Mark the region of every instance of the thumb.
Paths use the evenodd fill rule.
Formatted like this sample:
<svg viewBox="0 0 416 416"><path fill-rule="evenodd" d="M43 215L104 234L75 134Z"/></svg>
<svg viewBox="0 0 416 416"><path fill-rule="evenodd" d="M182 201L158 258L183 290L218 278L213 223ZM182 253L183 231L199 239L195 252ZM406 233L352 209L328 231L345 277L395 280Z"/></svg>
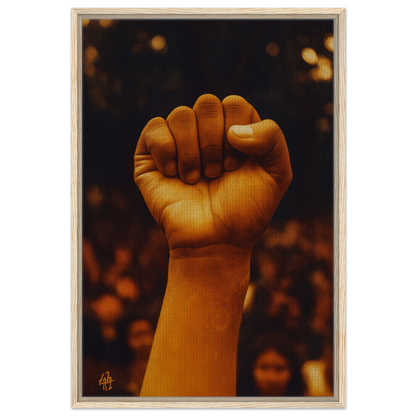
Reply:
<svg viewBox="0 0 416 416"><path fill-rule="evenodd" d="M248 155L254 156L262 168L280 185L284 185L289 186L293 176L290 161L289 153L285 138L279 126L273 120L264 120L260 122L242 126L235 125L230 127L227 134L228 141L236 149Z"/></svg>

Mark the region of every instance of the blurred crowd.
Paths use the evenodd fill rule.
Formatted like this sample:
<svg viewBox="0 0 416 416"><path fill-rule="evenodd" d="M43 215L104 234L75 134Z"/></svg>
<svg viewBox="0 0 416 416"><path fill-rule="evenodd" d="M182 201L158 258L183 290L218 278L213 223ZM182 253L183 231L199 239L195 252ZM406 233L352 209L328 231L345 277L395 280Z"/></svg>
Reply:
<svg viewBox="0 0 416 416"><path fill-rule="evenodd" d="M272 222L268 229L253 249L251 263L251 279L245 302L240 334L238 361L237 396L333 396L333 222L331 217L315 218L296 218ZM144 204L135 204L119 190L94 186L85 190L83 203L82 276L82 382L83 396L138 396L149 356L167 281L169 251L165 237L146 212ZM114 381L109 389L98 382L106 371Z"/></svg>

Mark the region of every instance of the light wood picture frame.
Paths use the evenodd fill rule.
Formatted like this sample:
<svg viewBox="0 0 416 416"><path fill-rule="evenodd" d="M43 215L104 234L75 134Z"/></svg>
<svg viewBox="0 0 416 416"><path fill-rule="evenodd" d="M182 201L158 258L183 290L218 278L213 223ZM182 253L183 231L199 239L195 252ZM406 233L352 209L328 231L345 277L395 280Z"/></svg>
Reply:
<svg viewBox="0 0 416 416"><path fill-rule="evenodd" d="M348 203L349 193L348 172L349 166L348 87L349 29L350 8L345 4L305 4L293 5L275 4L231 5L205 4L201 5L119 4L72 4L67 9L67 229L67 409L71 414L82 413L148 413L184 412L207 413L213 412L290 413L347 413L349 409L349 264ZM102 21L102 27L113 25L115 21L127 21L133 19L175 20L184 19L203 19L215 21L226 19L248 19L258 21L274 20L281 21L331 21L333 26L331 53L331 63L330 76L324 67L320 80L318 60L323 56L316 53L306 37L300 33L296 39L298 50L311 49L311 62L305 64L293 77L302 85L311 81L316 89L333 84L333 104L322 111L327 115L312 121L318 132L315 140L331 140L333 148L331 163L333 178L324 180L333 184L332 194L316 196L333 207L333 322L334 380L333 397L299 397L269 398L252 397L208 398L153 398L100 396L94 397L82 395L82 367L83 231L86 222L82 214L86 196L83 187L83 177L93 156L86 159L85 152L96 144L86 143L83 101L88 91L82 80L89 73L102 78L103 83L112 82L113 93L125 88L116 78L110 79L102 74L97 74L94 61L97 50L91 49L87 59L82 34L87 20ZM152 47L150 38L143 40L138 33L135 54L143 47L153 48L158 59L169 45L169 40L162 37L161 43ZM278 56L284 47L271 39L264 47L269 57ZM111 105L106 97L96 89L97 104L105 113ZM96 188L91 197L99 200L104 198ZM105 367L96 375L98 387L100 377L105 377ZM328 164L328 160L321 161L318 148L316 153L319 163ZM172 75L172 83L184 84ZM136 101L134 105L142 108L145 104ZM137 130L136 139L141 135ZM119 158L124 162L124 154ZM292 201L298 201L294 195ZM123 113L116 116L122 118Z"/></svg>

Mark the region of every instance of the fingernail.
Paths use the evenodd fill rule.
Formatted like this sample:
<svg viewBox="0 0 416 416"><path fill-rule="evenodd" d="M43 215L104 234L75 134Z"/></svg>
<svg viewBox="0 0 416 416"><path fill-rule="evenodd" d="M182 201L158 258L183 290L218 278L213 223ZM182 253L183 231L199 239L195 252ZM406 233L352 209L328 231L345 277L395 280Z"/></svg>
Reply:
<svg viewBox="0 0 416 416"><path fill-rule="evenodd" d="M237 125L235 125L231 127L232 130L238 137L243 138L248 138L252 136L253 135L253 131L251 127L247 125L241 126Z"/></svg>
<svg viewBox="0 0 416 416"><path fill-rule="evenodd" d="M236 170L239 166L238 162L235 157L227 156L224 160L224 168L229 171L231 171Z"/></svg>
<svg viewBox="0 0 416 416"><path fill-rule="evenodd" d="M177 173L177 167L176 162L172 160L173 161L168 161L165 167L165 173L171 176L175 176Z"/></svg>
<svg viewBox="0 0 416 416"><path fill-rule="evenodd" d="M186 178L187 182L192 184L197 182L200 178L200 174L199 170L194 170L190 172L186 175Z"/></svg>
<svg viewBox="0 0 416 416"><path fill-rule="evenodd" d="M222 172L222 166L218 164L211 164L213 163L206 165L205 169L204 174L205 172L205 176L211 178L219 176Z"/></svg>

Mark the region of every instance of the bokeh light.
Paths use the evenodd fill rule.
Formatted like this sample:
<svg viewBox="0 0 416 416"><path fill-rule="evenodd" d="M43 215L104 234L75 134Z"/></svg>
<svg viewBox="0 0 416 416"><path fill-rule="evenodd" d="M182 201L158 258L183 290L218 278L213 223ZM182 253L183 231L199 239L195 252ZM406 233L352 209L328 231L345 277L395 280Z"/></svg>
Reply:
<svg viewBox="0 0 416 416"><path fill-rule="evenodd" d="M328 115L333 115L333 103L331 102L329 103L327 103L324 107L324 112Z"/></svg>
<svg viewBox="0 0 416 416"><path fill-rule="evenodd" d="M333 34L326 34L324 38L324 44L327 50L331 51L332 53L334 50L334 38Z"/></svg>
<svg viewBox="0 0 416 416"><path fill-rule="evenodd" d="M90 21L90 19L82 19L82 27L87 27L89 25Z"/></svg>
<svg viewBox="0 0 416 416"><path fill-rule="evenodd" d="M114 25L114 21L109 19L102 19L104 20L99 20L99 25L104 28L106 28L110 27Z"/></svg>
<svg viewBox="0 0 416 416"><path fill-rule="evenodd" d="M102 204L104 196L102 191L101 190L98 186L96 186L86 192L86 198L89 205L93 207L98 207Z"/></svg>
<svg viewBox="0 0 416 416"><path fill-rule="evenodd" d="M278 55L280 51L280 49L277 43L275 42L270 42L266 47L266 53L271 56L274 57Z"/></svg>
<svg viewBox="0 0 416 416"><path fill-rule="evenodd" d="M330 124L327 118L320 118L322 119L318 119L317 123L317 127L319 131L324 132L328 132L330 129Z"/></svg>
<svg viewBox="0 0 416 416"><path fill-rule="evenodd" d="M160 53L164 53L166 50L167 45L166 43L166 39L161 35L157 35L153 37L150 42L150 47L156 52Z"/></svg>
<svg viewBox="0 0 416 416"><path fill-rule="evenodd" d="M83 60L84 64L83 69L86 75L90 76L88 77L93 77L96 73L96 68L94 64L94 63L97 59L99 54L97 50L94 46L88 46L85 50L83 56Z"/></svg>
<svg viewBox="0 0 416 416"><path fill-rule="evenodd" d="M319 55L318 60L317 66L311 69L309 73L310 78L316 81L321 82L321 81L326 82L331 82L333 75L332 65L332 61L328 58L322 55Z"/></svg>
<svg viewBox="0 0 416 416"><path fill-rule="evenodd" d="M318 61L318 56L315 50L311 48L304 48L302 51L302 57L304 60L306 62L311 65L315 65Z"/></svg>

